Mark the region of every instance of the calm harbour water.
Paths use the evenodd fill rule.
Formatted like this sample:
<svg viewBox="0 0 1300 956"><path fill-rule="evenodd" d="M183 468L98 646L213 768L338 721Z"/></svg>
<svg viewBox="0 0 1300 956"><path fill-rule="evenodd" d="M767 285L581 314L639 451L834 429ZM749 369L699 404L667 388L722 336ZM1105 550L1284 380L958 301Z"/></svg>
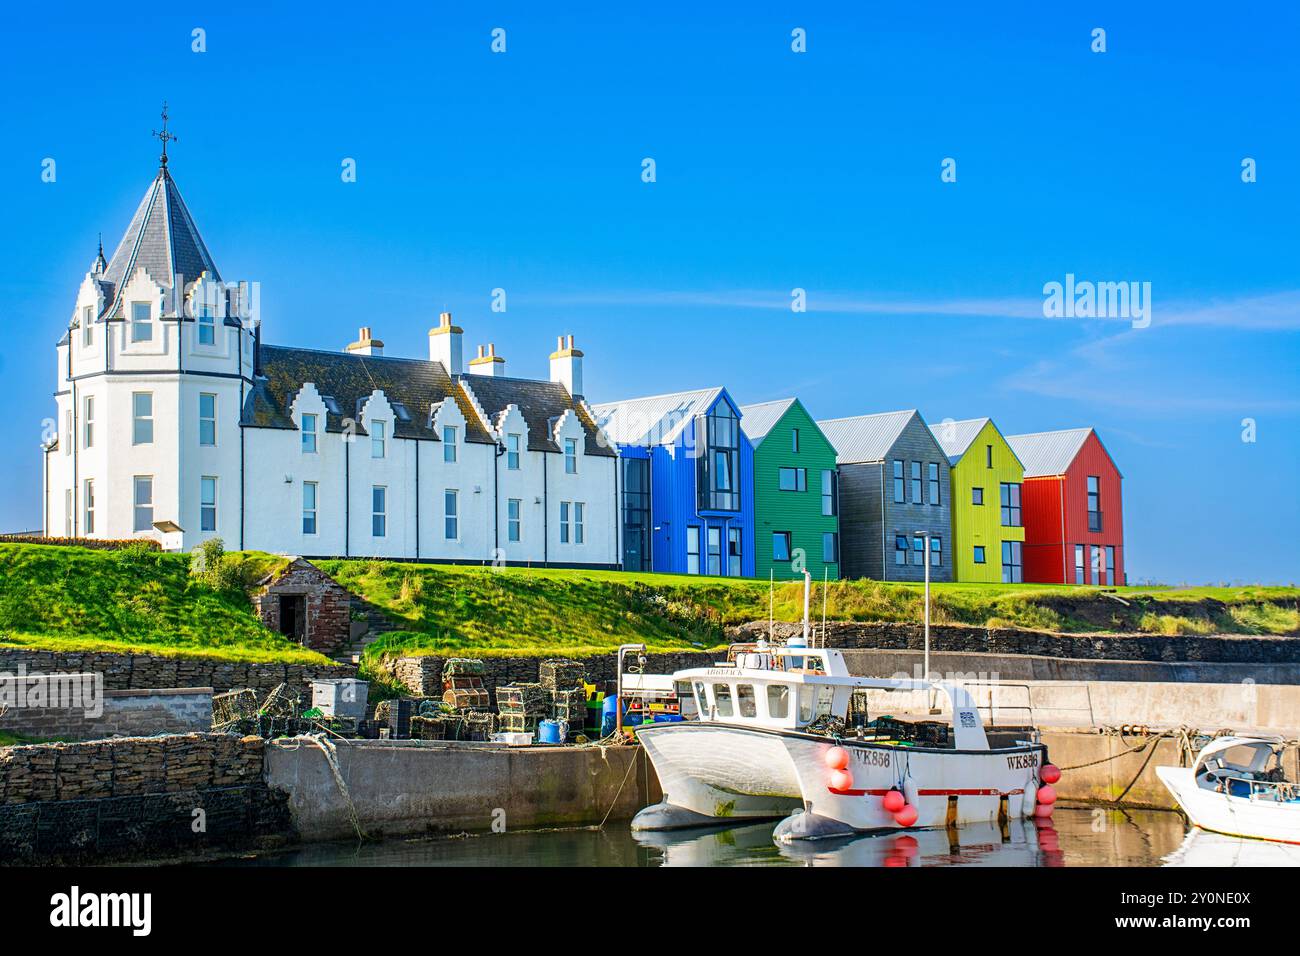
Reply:
<svg viewBox="0 0 1300 956"><path fill-rule="evenodd" d="M319 866L809 866L1088 866L1235 865L1300 864L1296 849L1193 831L1189 834L1179 814L1159 811L1108 811L1059 808L1048 828L1016 820L1004 840L995 826L966 826L956 831L954 844L945 830L895 833L777 847L771 839L774 823L634 835L623 821L598 830L527 831L432 839L398 840L367 844L321 844L221 861L220 865Z"/></svg>

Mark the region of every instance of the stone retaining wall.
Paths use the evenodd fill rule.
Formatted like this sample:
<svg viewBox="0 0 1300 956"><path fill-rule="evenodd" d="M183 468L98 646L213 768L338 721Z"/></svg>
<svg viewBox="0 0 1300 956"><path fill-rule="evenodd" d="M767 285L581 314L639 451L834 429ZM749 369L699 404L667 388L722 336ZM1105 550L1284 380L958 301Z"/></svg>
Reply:
<svg viewBox="0 0 1300 956"><path fill-rule="evenodd" d="M442 697L441 672L447 657L428 655L390 659L382 665L383 669L410 690L413 695ZM536 682L539 678L539 664L550 657L488 657L483 659L487 672L484 683L492 694L495 707L494 687L517 682ZM664 674L691 667L707 666L725 658L725 650L675 653L651 653L647 655L646 673ZM590 682L613 680L616 676L617 657L612 653L577 659L584 665L586 680Z"/></svg>
<svg viewBox="0 0 1300 956"><path fill-rule="evenodd" d="M1126 634L1060 634L1052 632L953 625L931 625L931 651L1040 655L1045 657L1123 661L1195 662L1280 664L1300 663L1300 637L1243 635L1177 636ZM924 630L920 624L881 622L829 622L827 628L826 646L851 649L870 648L922 650L924 646ZM729 629L728 638L734 641L754 640L768 633L768 622L760 621ZM784 639L801 633L801 624L778 623L773 627L777 638Z"/></svg>
<svg viewBox="0 0 1300 956"><path fill-rule="evenodd" d="M182 735L0 748L0 862L49 863L208 852L270 837L283 838L292 834L285 796L269 790L264 780L265 740L215 734Z"/></svg>
<svg viewBox="0 0 1300 956"><path fill-rule="evenodd" d="M0 676L27 674L102 674L104 690L206 687L218 694L233 689L252 688L262 694L283 682L300 689L300 695L310 697L310 682L316 678L355 677L356 668L349 665L315 664L288 664L222 661L208 658L98 652L75 653L42 651L25 648L0 647Z"/></svg>
<svg viewBox="0 0 1300 956"><path fill-rule="evenodd" d="M212 689L206 687L104 691L102 695L74 706L10 706L0 718L0 730L23 737L48 739L89 740L117 736L150 736L162 733L190 733L210 730L212 713ZM0 677L0 692L5 700L13 700L13 685L20 679ZM29 685L33 678L24 678Z"/></svg>

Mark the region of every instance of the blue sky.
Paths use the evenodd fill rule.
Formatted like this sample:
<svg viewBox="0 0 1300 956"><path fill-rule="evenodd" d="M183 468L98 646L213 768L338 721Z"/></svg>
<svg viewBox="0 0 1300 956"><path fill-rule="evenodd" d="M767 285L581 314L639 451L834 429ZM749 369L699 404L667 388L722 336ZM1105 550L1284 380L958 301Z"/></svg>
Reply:
<svg viewBox="0 0 1300 956"><path fill-rule="evenodd" d="M1282 2L1229 10L1205 2L1154 13L1126 4L862 4L548 6L476 4L460 9L318 4L309 16L245 4L152 6L103 18L101 6L22 6L9 12L2 53L0 292L5 306L0 365L9 397L0 437L10 450L0 530L39 525L41 420L53 413L54 349L102 229L110 254L156 168L158 111L167 98L177 135L171 168L225 278L260 281L267 342L339 348L369 324L395 354L422 355L437 311L450 307L472 343L494 341L512 374L544 376L555 334L572 333L587 353L586 390L594 401L723 383L743 402L797 394L819 418L918 406L930 422L989 414L1007 433L1094 424L1123 470L1130 580L1291 582L1300 578L1300 235L1298 8ZM1083 280L1151 282L1152 324L1142 330L1121 319L1044 319L1042 286L1070 273ZM790 312L791 289L807 289L808 312ZM941 161L957 160L957 183L940 182ZM793 28L807 30L807 53L790 51ZM1257 160L1258 182L1240 181L1244 157ZM489 51L494 27L506 29L506 53ZM40 181L43 158L57 160L57 182ZM490 311L492 289L506 289L507 312ZM357 183L340 181L345 157L357 160ZM207 53L191 52L193 28L206 30ZM1095 27L1106 29L1106 53L1090 52ZM656 160L657 182L641 182L643 158ZM1242 419L1256 420L1257 441L1242 442Z"/></svg>

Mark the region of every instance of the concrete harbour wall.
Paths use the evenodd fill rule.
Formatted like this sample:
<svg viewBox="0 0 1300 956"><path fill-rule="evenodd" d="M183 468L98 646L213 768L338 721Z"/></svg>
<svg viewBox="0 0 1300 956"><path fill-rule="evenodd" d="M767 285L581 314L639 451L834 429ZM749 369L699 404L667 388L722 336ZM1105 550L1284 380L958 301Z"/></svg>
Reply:
<svg viewBox="0 0 1300 956"><path fill-rule="evenodd" d="M391 837L493 829L494 824L516 829L599 824L607 813L610 820L627 820L641 808L660 799L657 780L640 747L507 748L501 745L412 741L340 741L335 749L338 770L347 791L340 787L323 749L299 738L266 743L266 781L274 789L287 791L289 809L297 832L303 840L328 840L356 837L352 808L365 835Z"/></svg>

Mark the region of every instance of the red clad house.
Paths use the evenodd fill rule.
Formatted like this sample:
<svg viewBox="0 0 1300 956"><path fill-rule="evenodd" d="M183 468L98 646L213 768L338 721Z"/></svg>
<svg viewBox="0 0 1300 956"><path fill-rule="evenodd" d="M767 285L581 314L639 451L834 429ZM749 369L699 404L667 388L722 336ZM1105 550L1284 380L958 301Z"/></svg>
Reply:
<svg viewBox="0 0 1300 956"><path fill-rule="evenodd" d="M1008 442L1025 467L1022 500L1025 535L1023 573L1025 582L1118 585L1126 583L1126 558L1123 545L1122 474L1092 428L1007 436Z"/></svg>

